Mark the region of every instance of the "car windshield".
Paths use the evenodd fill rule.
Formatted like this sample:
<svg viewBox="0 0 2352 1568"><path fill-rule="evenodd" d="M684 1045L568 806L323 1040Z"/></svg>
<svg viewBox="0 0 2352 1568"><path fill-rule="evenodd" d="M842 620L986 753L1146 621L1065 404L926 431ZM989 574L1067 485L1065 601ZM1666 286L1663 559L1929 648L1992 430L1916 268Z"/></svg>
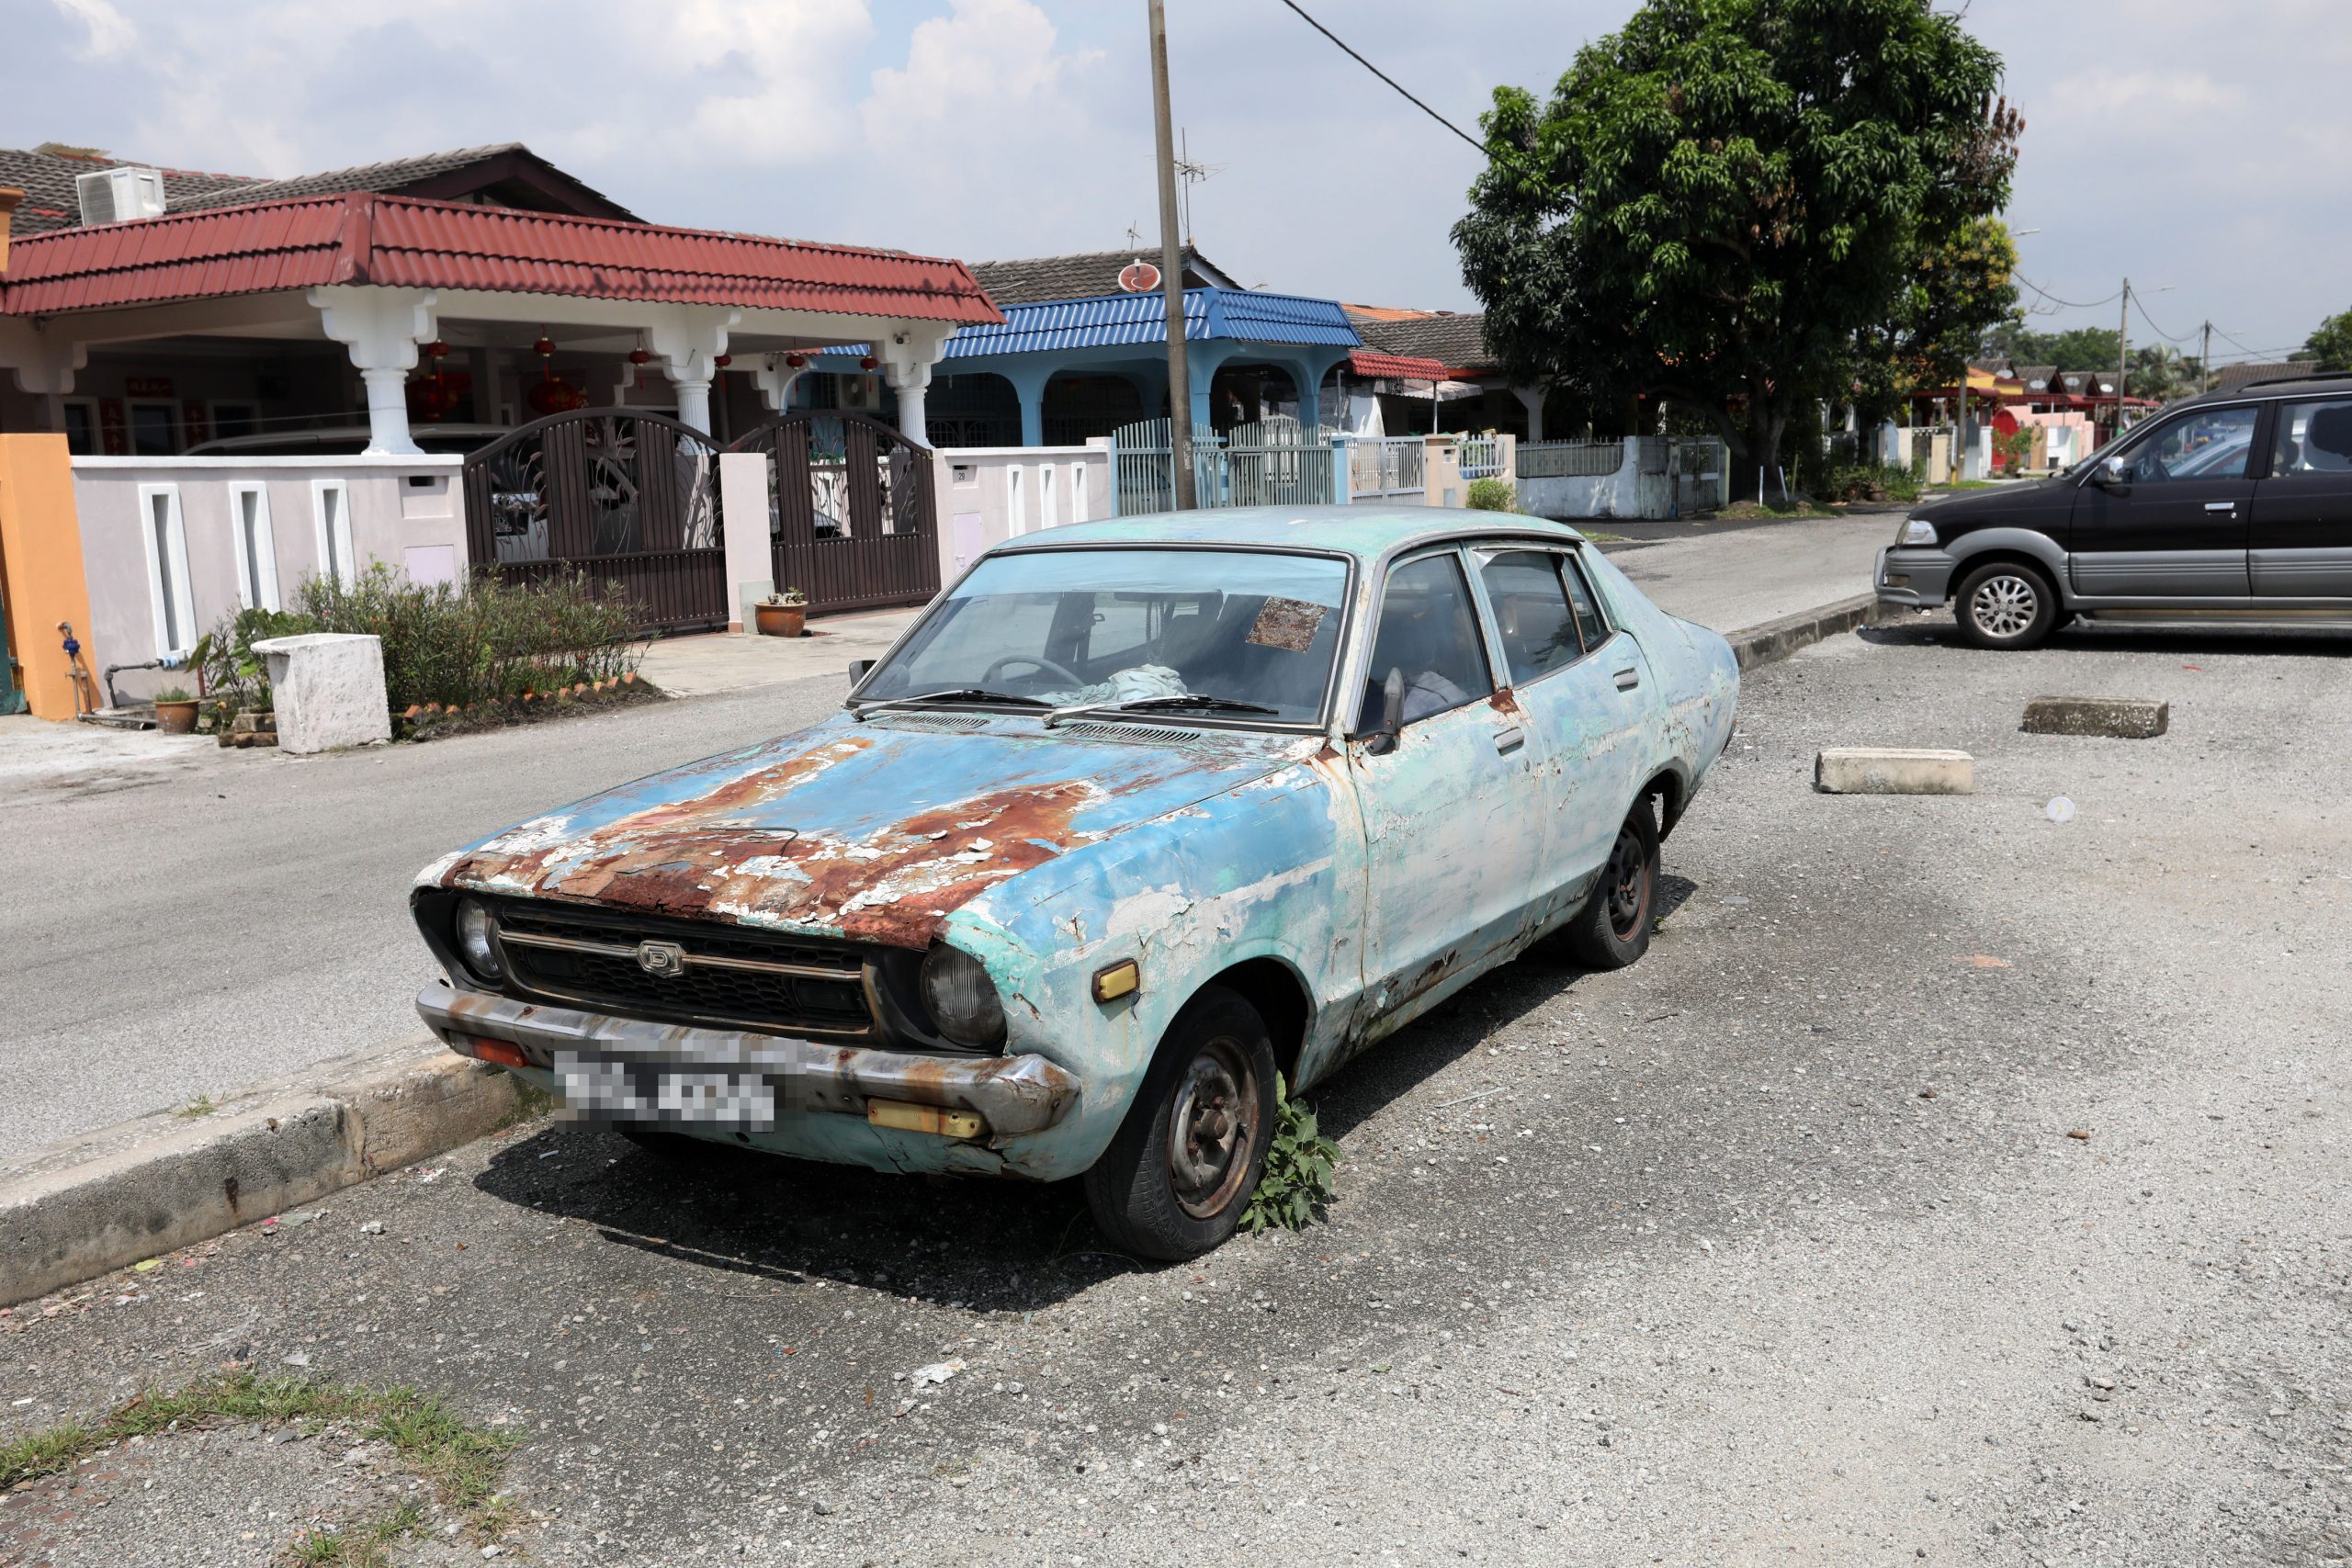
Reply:
<svg viewBox="0 0 2352 1568"><path fill-rule="evenodd" d="M986 703L988 693L1055 707L1134 704L1156 718L1220 716L1244 723L1312 723L1320 718L1337 648L1347 581L1346 563L1334 558L1261 551L1108 547L1023 552L987 558L928 614L904 644L859 687L860 705L946 694L943 700Z"/></svg>

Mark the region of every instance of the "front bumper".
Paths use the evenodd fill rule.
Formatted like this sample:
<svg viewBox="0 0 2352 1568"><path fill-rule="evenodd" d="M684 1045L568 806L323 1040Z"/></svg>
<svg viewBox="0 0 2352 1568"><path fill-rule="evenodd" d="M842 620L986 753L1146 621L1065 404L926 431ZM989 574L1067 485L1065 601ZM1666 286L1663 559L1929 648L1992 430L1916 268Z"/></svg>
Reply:
<svg viewBox="0 0 2352 1568"><path fill-rule="evenodd" d="M1958 563L1951 556L1939 548L1891 546L1879 550L1872 576L1876 596L1882 602L1925 607L1939 605L1949 599L1951 581Z"/></svg>
<svg viewBox="0 0 2352 1568"><path fill-rule="evenodd" d="M415 1001L424 1022L455 1052L476 1056L475 1040L502 1041L519 1049L534 1067L553 1069L560 1082L567 1070L641 1065L665 1071L695 1070L761 1079L772 1092L775 1113L823 1112L866 1118L873 1100L978 1113L989 1138L999 1141L1044 1131L1062 1122L1079 1101L1080 1079L1042 1055L960 1057L842 1046L779 1036L659 1023L529 1003L434 984L422 989ZM569 1108L583 1115L627 1116L608 1107L575 1102Z"/></svg>

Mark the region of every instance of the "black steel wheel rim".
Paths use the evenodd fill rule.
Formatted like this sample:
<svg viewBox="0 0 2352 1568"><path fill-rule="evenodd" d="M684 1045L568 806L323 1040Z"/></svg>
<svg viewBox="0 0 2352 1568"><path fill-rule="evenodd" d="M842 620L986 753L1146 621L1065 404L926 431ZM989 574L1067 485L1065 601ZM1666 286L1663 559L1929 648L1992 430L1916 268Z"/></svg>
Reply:
<svg viewBox="0 0 2352 1568"><path fill-rule="evenodd" d="M1620 941L1630 941L1638 931L1648 903L1648 859L1642 838L1631 824L1621 827L1605 872L1608 915L1611 930Z"/></svg>
<svg viewBox="0 0 2352 1568"><path fill-rule="evenodd" d="M1170 1103L1168 1134L1168 1166L1171 1190L1180 1208L1193 1219L1208 1219L1222 1213L1234 1201L1248 1175L1255 1144L1258 1084L1250 1055L1236 1040L1221 1036L1202 1043L1188 1065Z"/></svg>

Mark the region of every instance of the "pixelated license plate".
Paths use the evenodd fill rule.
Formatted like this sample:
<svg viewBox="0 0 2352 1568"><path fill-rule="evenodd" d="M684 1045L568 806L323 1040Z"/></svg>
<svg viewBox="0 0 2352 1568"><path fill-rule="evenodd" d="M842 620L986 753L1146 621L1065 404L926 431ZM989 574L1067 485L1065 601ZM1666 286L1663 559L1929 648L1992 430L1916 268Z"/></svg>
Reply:
<svg viewBox="0 0 2352 1568"><path fill-rule="evenodd" d="M610 1119L721 1124L763 1130L773 1126L775 1115L775 1090L761 1074L685 1068L560 1053L555 1063L558 1088L568 1108L581 1114Z"/></svg>

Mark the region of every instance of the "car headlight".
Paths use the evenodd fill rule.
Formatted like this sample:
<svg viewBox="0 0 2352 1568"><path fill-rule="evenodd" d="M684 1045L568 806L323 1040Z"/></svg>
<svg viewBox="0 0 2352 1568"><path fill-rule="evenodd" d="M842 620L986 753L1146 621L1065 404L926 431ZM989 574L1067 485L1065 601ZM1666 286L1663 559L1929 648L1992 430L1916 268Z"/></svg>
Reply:
<svg viewBox="0 0 2352 1568"><path fill-rule="evenodd" d="M1898 536L1898 544L1904 546L1936 546L1939 541L1933 523L1924 518L1910 518L1904 523Z"/></svg>
<svg viewBox="0 0 2352 1568"><path fill-rule="evenodd" d="M503 976L503 966L494 939L491 915L486 906L475 899L466 898L458 904L455 924L458 953L467 966L479 978L496 984Z"/></svg>
<svg viewBox="0 0 2352 1568"><path fill-rule="evenodd" d="M944 943L934 946L922 962L920 978L924 1003L943 1036L956 1043L975 1047L991 1045L1001 1040L1004 1032L1004 1012L996 988L980 962L959 949Z"/></svg>

